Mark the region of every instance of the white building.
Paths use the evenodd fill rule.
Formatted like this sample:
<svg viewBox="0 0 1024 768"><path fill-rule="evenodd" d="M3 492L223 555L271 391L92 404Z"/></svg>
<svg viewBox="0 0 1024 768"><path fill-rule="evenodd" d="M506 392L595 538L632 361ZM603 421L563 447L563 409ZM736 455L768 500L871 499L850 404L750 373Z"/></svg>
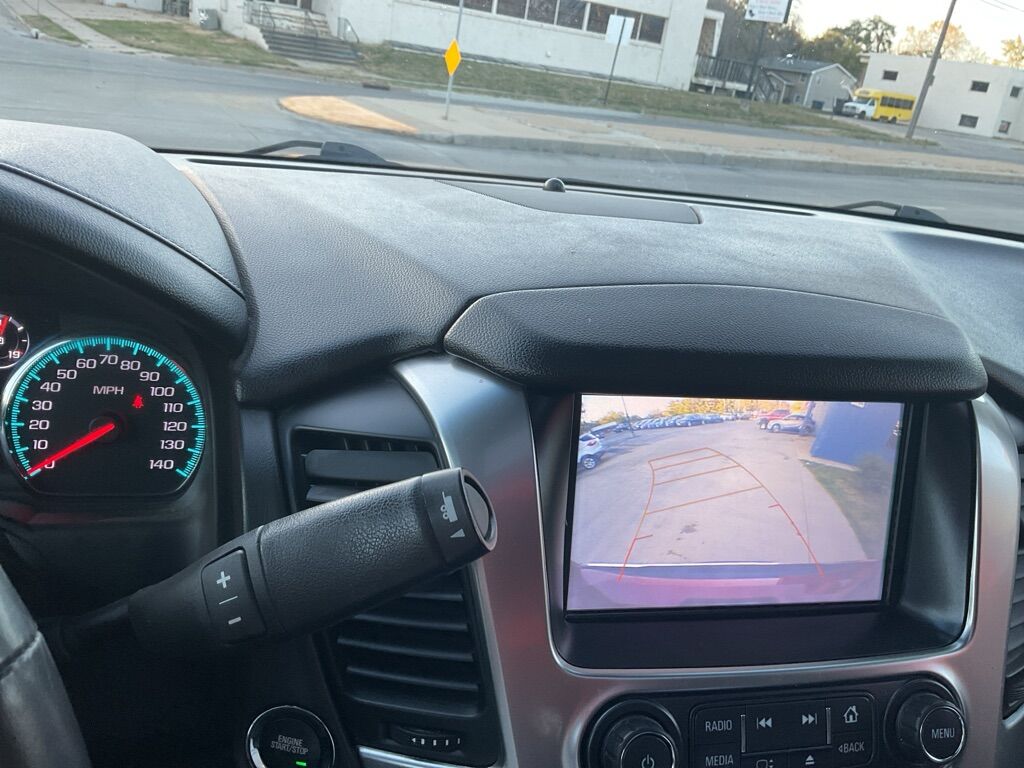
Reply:
<svg viewBox="0 0 1024 768"><path fill-rule="evenodd" d="M933 82L927 95L918 125L925 128L1024 141L1024 70L994 65L939 60ZM870 56L862 87L911 94L919 94L928 66L929 58L873 52Z"/></svg>
<svg viewBox="0 0 1024 768"><path fill-rule="evenodd" d="M584 0L464 0L464 12L459 40L462 55L606 77L616 48L605 40L609 15L629 15L635 18L632 35L621 48L615 68L615 77L678 89L688 89L698 53L716 55L724 14L706 8L706 0L625 0L626 6L615 6ZM362 44L386 43L443 51L455 35L459 0L293 0L274 3L257 0L193 0L192 19L197 23L204 8L218 12L222 30L266 46L260 28L261 6L270 7L278 17L303 13L312 14L332 35L345 36L345 30L355 30ZM292 26L299 32L301 23Z"/></svg>

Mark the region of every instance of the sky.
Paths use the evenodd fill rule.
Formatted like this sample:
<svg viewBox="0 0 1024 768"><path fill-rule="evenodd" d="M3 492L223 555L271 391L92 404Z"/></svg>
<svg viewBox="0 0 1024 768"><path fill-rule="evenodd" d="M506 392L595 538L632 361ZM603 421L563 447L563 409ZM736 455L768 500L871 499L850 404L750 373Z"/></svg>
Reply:
<svg viewBox="0 0 1024 768"><path fill-rule="evenodd" d="M794 6L802 22L805 33L812 37L834 26L842 26L856 18L861 19L879 15L897 27L897 42L907 26L924 27L933 21L943 19L948 8L948 0L854 0L847 2L840 0L795 0ZM995 58L1001 56L1001 40L1024 34L1024 0L957 0L952 22L962 28L970 41Z"/></svg>

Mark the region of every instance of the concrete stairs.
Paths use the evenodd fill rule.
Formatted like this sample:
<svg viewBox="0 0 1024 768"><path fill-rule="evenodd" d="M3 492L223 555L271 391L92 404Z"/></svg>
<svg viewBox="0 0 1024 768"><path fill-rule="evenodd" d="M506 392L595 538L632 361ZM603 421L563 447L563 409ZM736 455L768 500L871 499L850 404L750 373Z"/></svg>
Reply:
<svg viewBox="0 0 1024 768"><path fill-rule="evenodd" d="M269 51L288 58L327 63L344 64L358 63L360 56L354 45L333 35L323 14L283 5L257 2L252 5L251 22L258 26Z"/></svg>

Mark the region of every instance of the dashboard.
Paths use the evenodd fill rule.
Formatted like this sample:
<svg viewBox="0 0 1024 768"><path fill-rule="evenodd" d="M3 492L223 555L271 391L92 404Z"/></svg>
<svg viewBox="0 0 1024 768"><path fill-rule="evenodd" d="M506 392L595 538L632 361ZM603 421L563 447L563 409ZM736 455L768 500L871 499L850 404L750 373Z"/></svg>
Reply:
<svg viewBox="0 0 1024 768"><path fill-rule="evenodd" d="M878 768L905 765L1018 766L1024 757L1024 593L1021 580L1021 459L1024 442L1024 244L992 236L756 202L572 185L557 193L531 181L269 159L154 152L124 137L94 131L0 122L0 368L4 455L0 471L0 563L51 648L92 765L419 768L558 765L575 768ZM492 509L498 532L478 561L335 615L315 631L273 633L257 611L264 577L230 542L428 473L461 466ZM226 623L215 650L202 648L160 623L133 637L122 620L134 597L203 562L204 614ZM331 570L358 585L355 564L312 562L333 546L324 540L299 551L288 567ZM412 567L389 554L385 533L357 542L366 567ZM316 596L293 593L285 612Z"/></svg>

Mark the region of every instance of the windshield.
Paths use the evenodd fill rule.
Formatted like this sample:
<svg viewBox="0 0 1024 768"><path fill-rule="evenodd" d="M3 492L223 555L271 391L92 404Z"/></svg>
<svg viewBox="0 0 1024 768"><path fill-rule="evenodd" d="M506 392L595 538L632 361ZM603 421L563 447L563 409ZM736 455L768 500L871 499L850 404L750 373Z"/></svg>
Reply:
<svg viewBox="0 0 1024 768"><path fill-rule="evenodd" d="M315 158L329 141L322 157L594 183L828 207L883 200L894 207L862 209L888 215L916 206L953 225L1024 234L1024 0L959 0L946 27L946 4L927 0L851 0L622 0L622 6L578 0L48 0L1 0L0 5L0 117L113 130L156 148L239 153L286 142L276 155ZM881 95L855 101L874 110L843 109L860 87ZM944 30L944 42L929 82L929 63Z"/></svg>

